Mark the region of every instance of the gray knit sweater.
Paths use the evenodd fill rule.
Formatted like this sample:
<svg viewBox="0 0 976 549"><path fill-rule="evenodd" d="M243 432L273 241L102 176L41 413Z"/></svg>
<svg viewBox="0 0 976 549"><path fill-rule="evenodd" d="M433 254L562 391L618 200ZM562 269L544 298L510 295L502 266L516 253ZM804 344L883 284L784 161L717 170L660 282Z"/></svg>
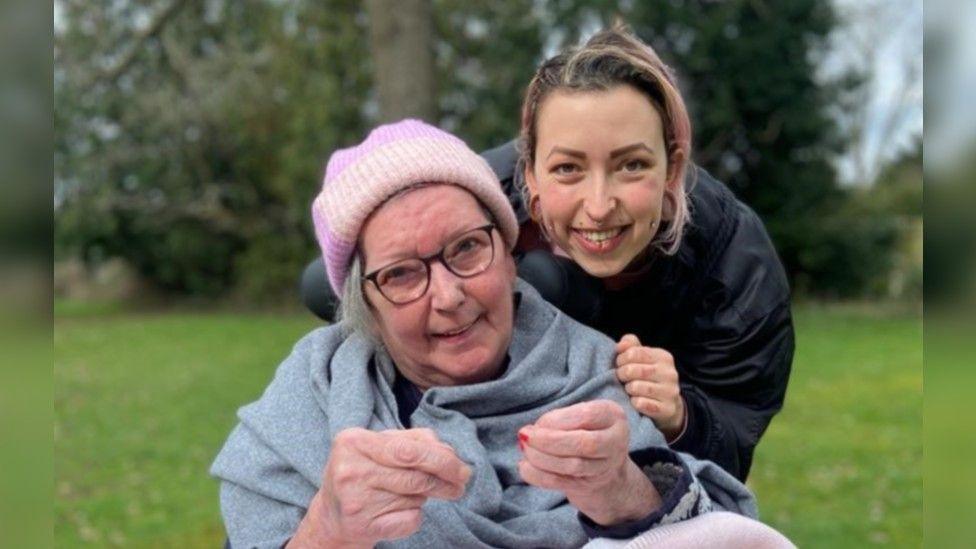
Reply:
<svg viewBox="0 0 976 549"><path fill-rule="evenodd" d="M520 456L516 443L516 430L537 420L544 412L592 399L610 399L619 402L627 412L631 431L631 452L646 471L665 501L663 508L645 521L648 526L670 523L714 509L723 509L750 516L757 514L753 496L742 484L712 463L673 453L651 421L634 412L613 373L614 345L607 337L566 317L542 299L532 288L520 281L517 288L518 303L507 371L497 380L464 386L430 388L411 417L411 427L426 427L435 431L474 470L463 497L457 501L429 500L423 508L424 520L421 529L411 537L379 545L402 547L579 547L594 531L559 492L531 487L520 480L516 466ZM360 334L348 334L342 324L315 330L299 341L259 400L240 409L239 421L210 470L221 482L221 507L231 547L281 547L293 535L320 483L334 434L353 426L379 430L402 428L392 389L396 370L387 354Z"/></svg>

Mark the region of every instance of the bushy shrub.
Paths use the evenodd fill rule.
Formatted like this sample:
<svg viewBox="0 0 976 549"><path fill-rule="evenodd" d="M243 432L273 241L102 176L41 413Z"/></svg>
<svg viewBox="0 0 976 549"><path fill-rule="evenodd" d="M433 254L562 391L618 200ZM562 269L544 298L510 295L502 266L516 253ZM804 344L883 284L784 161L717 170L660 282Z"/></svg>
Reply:
<svg viewBox="0 0 976 549"><path fill-rule="evenodd" d="M822 218L816 224L806 228L797 227L796 242L796 256L795 289L797 293L830 298L848 298L864 296L884 296L887 292L887 276L893 265L894 257L893 250L899 234L896 220L888 216L873 215L869 216L860 215L849 210L842 210Z"/></svg>

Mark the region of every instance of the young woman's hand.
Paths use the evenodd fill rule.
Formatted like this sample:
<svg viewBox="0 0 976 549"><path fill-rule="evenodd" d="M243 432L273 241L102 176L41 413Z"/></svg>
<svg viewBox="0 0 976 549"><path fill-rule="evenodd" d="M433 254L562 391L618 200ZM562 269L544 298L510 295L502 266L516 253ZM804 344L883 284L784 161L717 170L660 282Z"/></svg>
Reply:
<svg viewBox="0 0 976 549"><path fill-rule="evenodd" d="M606 526L639 519L649 515L661 505L660 496L649 480L629 457L629 428L625 413L618 403L607 400L598 400L577 404L548 412L533 424L524 427L518 432L519 445L524 457L517 465L522 479L530 485L563 492L571 504L595 522Z"/></svg>
<svg viewBox="0 0 976 549"><path fill-rule="evenodd" d="M451 447L439 441L435 433L428 429L393 430L377 432L354 428L342 431L335 437L323 475L322 487L313 498L305 517L288 547L372 547L376 542L409 536L419 529L422 519L421 508L428 498L457 499L462 496L471 473L470 467L460 460Z"/></svg>
<svg viewBox="0 0 976 549"><path fill-rule="evenodd" d="M686 413L684 400L680 393L679 378L672 355L664 349L642 346L635 335L627 334L617 343L616 372L635 409L652 419L665 436L669 443L679 436L685 427Z"/></svg>

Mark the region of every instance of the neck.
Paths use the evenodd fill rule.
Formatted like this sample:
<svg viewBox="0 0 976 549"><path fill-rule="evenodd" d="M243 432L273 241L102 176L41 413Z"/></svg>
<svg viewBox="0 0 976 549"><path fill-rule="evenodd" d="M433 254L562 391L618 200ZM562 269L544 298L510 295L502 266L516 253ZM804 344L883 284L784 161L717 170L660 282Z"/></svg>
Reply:
<svg viewBox="0 0 976 549"><path fill-rule="evenodd" d="M621 272L603 279L604 287L610 290L618 290L629 286L642 279L646 273L650 271L654 263L655 255L649 245L629 263Z"/></svg>

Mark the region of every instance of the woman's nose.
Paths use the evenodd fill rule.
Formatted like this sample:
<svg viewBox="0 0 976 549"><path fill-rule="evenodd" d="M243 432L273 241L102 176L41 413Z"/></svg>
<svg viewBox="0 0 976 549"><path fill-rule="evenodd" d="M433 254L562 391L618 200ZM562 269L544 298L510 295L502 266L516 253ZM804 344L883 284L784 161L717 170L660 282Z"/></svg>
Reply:
<svg viewBox="0 0 976 549"><path fill-rule="evenodd" d="M600 222L606 220L616 207L616 200L609 191L605 182L601 181L599 182L593 182L593 187L584 200L584 211L588 217L595 221Z"/></svg>
<svg viewBox="0 0 976 549"><path fill-rule="evenodd" d="M430 294L432 306L437 310L450 311L457 309L465 301L465 295L463 287L463 279L451 272L443 265L435 261L430 267L430 286L428 290Z"/></svg>

